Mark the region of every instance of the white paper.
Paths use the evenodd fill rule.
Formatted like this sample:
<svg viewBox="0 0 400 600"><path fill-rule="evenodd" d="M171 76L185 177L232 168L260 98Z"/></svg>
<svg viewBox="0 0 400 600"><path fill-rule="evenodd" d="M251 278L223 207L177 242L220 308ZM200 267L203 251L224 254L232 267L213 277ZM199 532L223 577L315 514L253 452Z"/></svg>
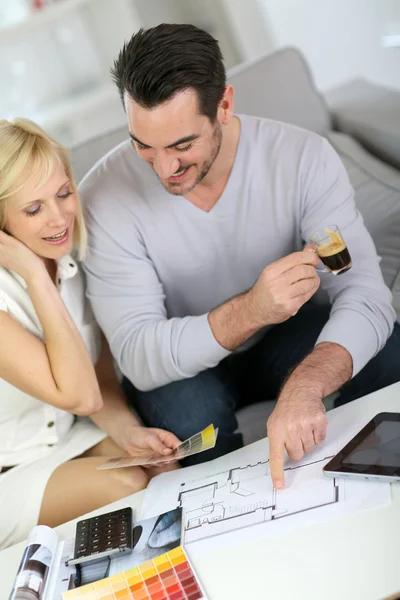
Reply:
<svg viewBox="0 0 400 600"><path fill-rule="evenodd" d="M73 580L76 572L74 566L69 566L65 563L74 556L75 538L59 542L56 554L54 558L54 562L51 573L51 579L48 591L46 595L46 600L62 600L62 593L73 587L71 583Z"/></svg>
<svg viewBox="0 0 400 600"><path fill-rule="evenodd" d="M184 542L191 553L230 544L264 537L305 525L343 516L356 511L389 503L391 499L390 484L385 482L361 481L346 479L329 479L323 475L322 467L368 422L360 420L344 430L339 411L331 420L326 441L311 453L306 454L302 461L295 462L288 459L285 463L285 473L286 489L276 492L272 485L269 468L269 446L267 438L210 462L162 474L151 480L146 492L142 508L142 519L181 506L184 510Z"/></svg>

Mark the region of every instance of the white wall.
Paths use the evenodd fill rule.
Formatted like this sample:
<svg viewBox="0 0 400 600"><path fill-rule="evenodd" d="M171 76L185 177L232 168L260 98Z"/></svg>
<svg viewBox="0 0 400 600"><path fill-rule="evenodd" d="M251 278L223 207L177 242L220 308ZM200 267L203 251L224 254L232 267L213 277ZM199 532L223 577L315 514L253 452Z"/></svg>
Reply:
<svg viewBox="0 0 400 600"><path fill-rule="evenodd" d="M263 3L258 0L220 0L220 4L225 16L224 21L226 30L235 41L238 48L238 59L236 63L245 61L266 53L273 51L276 46L274 38L271 31Z"/></svg>
<svg viewBox="0 0 400 600"><path fill-rule="evenodd" d="M240 62L243 58L239 49L240 40L234 39L227 24L227 17L224 11L223 2L214 0L132 0L142 27L147 28L152 27L164 22L173 23L190 23L204 29L219 40L227 68ZM254 3L258 0L250 0Z"/></svg>
<svg viewBox="0 0 400 600"><path fill-rule="evenodd" d="M311 67L318 86L323 92L354 77L364 77L381 84L400 88L400 48L383 48L381 44L382 36L389 33L400 33L400 0L259 0L267 21L271 44L275 48L287 45L297 46L303 51Z"/></svg>

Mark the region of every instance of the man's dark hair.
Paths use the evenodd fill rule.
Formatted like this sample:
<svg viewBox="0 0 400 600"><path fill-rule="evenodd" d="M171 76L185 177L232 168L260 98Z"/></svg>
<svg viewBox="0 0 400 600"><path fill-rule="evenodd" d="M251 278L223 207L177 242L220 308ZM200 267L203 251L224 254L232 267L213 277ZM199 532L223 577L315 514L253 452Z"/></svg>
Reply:
<svg viewBox="0 0 400 600"><path fill-rule="evenodd" d="M124 45L111 70L112 77L118 88L123 104L125 91L138 105L149 109L154 108L173 97L178 92L192 88L197 92L200 112L214 123L219 103L223 95L226 83L226 74L218 41L205 31L189 24L163 24L146 30L141 29Z"/></svg>

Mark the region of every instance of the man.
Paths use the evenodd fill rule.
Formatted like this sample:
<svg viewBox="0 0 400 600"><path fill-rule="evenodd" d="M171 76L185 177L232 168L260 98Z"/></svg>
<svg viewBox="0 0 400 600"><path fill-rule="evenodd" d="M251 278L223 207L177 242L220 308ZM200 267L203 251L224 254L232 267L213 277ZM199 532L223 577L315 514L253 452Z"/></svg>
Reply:
<svg viewBox="0 0 400 600"><path fill-rule="evenodd" d="M125 386L145 424L171 430L182 439L213 422L220 430L216 450L195 458L205 460L242 446L242 437L236 431L235 407L280 395L268 424L272 479L277 488L284 487L284 453L297 460L325 438L327 423L322 399L341 387L343 403L398 379L393 346L400 341L393 336L383 353L378 354L392 332L395 314L391 305L391 294L383 282L374 245L354 205L353 192L342 164L326 140L313 133L270 120L234 114L234 90L227 84L218 41L195 26L164 24L146 31L141 30L123 47L112 71L126 112L131 140L111 151L86 177L80 188L87 207L90 251L86 263L88 291L96 316L109 341L114 356L126 378ZM329 294L332 310L308 302L320 285L317 254L305 245L316 228L332 224L339 225L352 255L353 269L339 277L321 272L322 288Z"/></svg>

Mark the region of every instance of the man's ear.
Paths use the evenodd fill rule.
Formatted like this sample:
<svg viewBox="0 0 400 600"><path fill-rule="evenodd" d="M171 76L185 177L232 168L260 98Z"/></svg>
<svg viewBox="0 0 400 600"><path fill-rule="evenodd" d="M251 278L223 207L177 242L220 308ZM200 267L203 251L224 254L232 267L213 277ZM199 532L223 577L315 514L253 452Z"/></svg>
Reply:
<svg viewBox="0 0 400 600"><path fill-rule="evenodd" d="M233 116L234 112L234 88L230 85L226 85L223 96L220 102L218 109L218 114L221 124L227 125L231 120Z"/></svg>

